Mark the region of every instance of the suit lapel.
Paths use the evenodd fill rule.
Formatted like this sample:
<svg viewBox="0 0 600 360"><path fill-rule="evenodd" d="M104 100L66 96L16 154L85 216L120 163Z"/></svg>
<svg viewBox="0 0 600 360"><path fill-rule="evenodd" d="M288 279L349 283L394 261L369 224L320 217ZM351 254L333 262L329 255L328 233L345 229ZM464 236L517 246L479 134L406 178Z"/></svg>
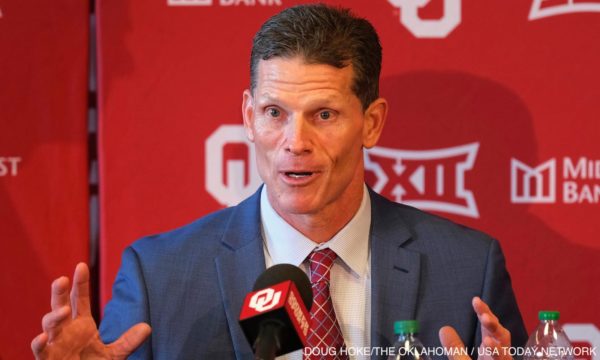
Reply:
<svg viewBox="0 0 600 360"><path fill-rule="evenodd" d="M420 255L403 247L407 241L411 239L411 234L392 203L370 190L372 209L372 216L370 240L371 246L371 347L390 347L394 340L393 327L394 320L415 319L420 273ZM263 242L260 226L260 189L253 196L243 202L234 209L222 238L222 252L215 260L219 284L229 328L237 359L252 358L252 351L238 323L239 314L246 294L251 291L255 281L265 269Z"/></svg>
<svg viewBox="0 0 600 360"><path fill-rule="evenodd" d="M255 281L265 269L265 262L260 224L260 194L261 188L251 197L243 202L234 209L221 241L222 245L221 254L215 259L215 263L221 293L230 332L237 359L252 358L252 351L239 325L238 320L245 296L252 290Z"/></svg>
<svg viewBox="0 0 600 360"><path fill-rule="evenodd" d="M371 243L371 347L390 347L394 341L393 322L399 320L414 319L416 314L417 299L420 274L420 254L403 248L412 236L408 228L400 217L395 204L370 191L372 204Z"/></svg>

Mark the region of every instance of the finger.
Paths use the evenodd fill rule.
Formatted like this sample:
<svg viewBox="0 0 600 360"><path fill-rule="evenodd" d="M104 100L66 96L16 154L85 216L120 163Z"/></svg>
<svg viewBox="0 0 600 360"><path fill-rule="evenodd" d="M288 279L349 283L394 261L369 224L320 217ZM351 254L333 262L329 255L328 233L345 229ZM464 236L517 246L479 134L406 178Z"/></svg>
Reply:
<svg viewBox="0 0 600 360"><path fill-rule="evenodd" d="M499 350L500 344L490 336L486 336L483 340L481 346L485 348L489 348L487 353L492 354L493 357L495 355L493 354L498 354Z"/></svg>
<svg viewBox="0 0 600 360"><path fill-rule="evenodd" d="M69 279L63 276L53 281L51 288L51 309L55 310L61 307L69 305L69 297L68 293L69 283Z"/></svg>
<svg viewBox="0 0 600 360"><path fill-rule="evenodd" d="M126 357L138 348L148 337L151 333L151 328L148 324L144 323L138 323L125 332L118 340L109 345L109 348L114 357L122 358Z"/></svg>
<svg viewBox="0 0 600 360"><path fill-rule="evenodd" d="M490 336L486 336L482 342L483 345L487 347L494 348L500 345L499 344L499 343L491 337Z"/></svg>
<svg viewBox="0 0 600 360"><path fill-rule="evenodd" d="M483 314L478 316L480 322L490 334L495 334L499 333L500 330L501 332L502 327L498 320L494 317L489 314Z"/></svg>
<svg viewBox="0 0 600 360"><path fill-rule="evenodd" d="M487 332L490 335L494 337L505 345L510 345L505 342L510 342L510 334L507 329L502 326L498 319L485 302L478 297L474 297L472 304L474 309L482 326Z"/></svg>
<svg viewBox="0 0 600 360"><path fill-rule="evenodd" d="M495 318L495 316L489 307L482 299L478 297L474 297L472 301L472 304L473 308L478 316L479 317L485 314L489 314L491 317Z"/></svg>
<svg viewBox="0 0 600 360"><path fill-rule="evenodd" d="M57 332L59 327L64 321L68 319L70 314L71 314L71 310L69 306L64 306L48 313L42 318L42 327L44 332L49 334L51 339Z"/></svg>
<svg viewBox="0 0 600 360"><path fill-rule="evenodd" d="M508 354L505 347L503 347L501 343L489 336L485 336L483 340L481 346L487 349L486 354L490 354L492 358L496 359L511 358Z"/></svg>
<svg viewBox="0 0 600 360"><path fill-rule="evenodd" d="M65 306L60 308L45 315L42 319L42 328L48 336L48 341L52 341L57 338L60 333L65 322L71 318L71 306Z"/></svg>
<svg viewBox="0 0 600 360"><path fill-rule="evenodd" d="M440 329L439 334L439 338L441 343L443 347L447 349L448 355L449 360L470 360L470 358L464 344L455 329L449 326L445 326Z"/></svg>
<svg viewBox="0 0 600 360"><path fill-rule="evenodd" d="M73 285L71 291L71 302L73 309L73 317L78 315L91 316L89 292L89 269L85 263L79 263L76 267L73 279Z"/></svg>
<svg viewBox="0 0 600 360"><path fill-rule="evenodd" d="M31 348L36 359L44 359L45 355L44 351L46 347L48 339L48 335L45 333L41 333L32 340L31 344Z"/></svg>

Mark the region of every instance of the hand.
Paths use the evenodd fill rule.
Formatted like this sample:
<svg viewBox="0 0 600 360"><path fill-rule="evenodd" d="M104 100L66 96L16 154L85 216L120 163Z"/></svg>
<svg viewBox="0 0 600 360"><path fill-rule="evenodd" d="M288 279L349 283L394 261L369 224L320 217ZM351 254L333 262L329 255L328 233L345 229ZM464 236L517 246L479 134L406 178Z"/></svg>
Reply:
<svg viewBox="0 0 600 360"><path fill-rule="evenodd" d="M511 345L511 336L509 331L501 325L498 319L492 312L486 303L482 301L479 297L474 297L472 303L473 307L478 317L481 326L482 342L479 349L479 355L478 359L494 359L507 360L512 359L507 350ZM446 349L465 349L464 344L455 330L449 326L440 328L439 337L442 344ZM470 360L469 356L463 352L457 351L450 351L450 354L457 354L449 356L449 360Z"/></svg>
<svg viewBox="0 0 600 360"><path fill-rule="evenodd" d="M124 359L138 347L151 333L150 325L144 323L136 324L128 330L117 340L111 344L105 345L100 338L95 321L91 315L89 291L89 271L87 265L79 262L75 270L70 296L68 292L70 280L66 277L61 277L52 282L51 299L51 311L43 317L42 324L43 332L33 339L31 346L36 359Z"/></svg>

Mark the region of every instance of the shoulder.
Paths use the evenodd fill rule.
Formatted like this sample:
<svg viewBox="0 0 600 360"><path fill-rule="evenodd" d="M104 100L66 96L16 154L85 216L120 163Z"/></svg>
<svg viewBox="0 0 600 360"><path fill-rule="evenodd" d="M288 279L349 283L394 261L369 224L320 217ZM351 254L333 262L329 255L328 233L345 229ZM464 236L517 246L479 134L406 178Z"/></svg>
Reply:
<svg viewBox="0 0 600 360"><path fill-rule="evenodd" d="M466 255L475 253L480 256L490 251L490 247L497 246L497 241L484 232L457 223L445 218L418 209L407 205L391 201L378 194L371 191L371 195L373 214L373 222L383 227L391 226L397 231L404 231L410 239L407 245L410 248L417 248L437 252L452 248L451 253L462 252Z"/></svg>
<svg viewBox="0 0 600 360"><path fill-rule="evenodd" d="M210 241L206 241L206 239L218 239L223 233L231 217L233 210L232 208L226 208L207 215L197 219L190 223L166 232L146 236L134 242L131 246L134 250L143 252L155 250L163 250L166 248L176 248L190 244L200 245L198 244L210 245Z"/></svg>
<svg viewBox="0 0 600 360"><path fill-rule="evenodd" d="M149 257L153 256L163 259L175 256L214 257L222 247L222 240L228 235L242 238L260 231L259 191L236 206L223 209L204 216L188 224L169 231L144 237L133 243L129 248L142 257Z"/></svg>

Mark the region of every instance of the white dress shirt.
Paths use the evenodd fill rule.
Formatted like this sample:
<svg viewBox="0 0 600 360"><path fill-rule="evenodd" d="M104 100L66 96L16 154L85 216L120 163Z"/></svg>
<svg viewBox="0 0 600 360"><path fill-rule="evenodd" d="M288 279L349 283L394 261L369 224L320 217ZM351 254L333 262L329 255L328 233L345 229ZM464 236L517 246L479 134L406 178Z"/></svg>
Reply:
<svg viewBox="0 0 600 360"><path fill-rule="evenodd" d="M371 221L371 208L370 199L366 186L364 188L362 201L358 210L350 222L328 241L321 244L315 243L294 228L278 215L269 202L265 185L261 193L261 224L264 243L264 251L267 268L275 264L288 263L301 267L309 275L307 256L315 249L331 248L338 256L333 265L330 274L330 290L335 311L351 359L368 359L368 356L352 356L353 349L360 349L370 346L370 332L371 286L369 232ZM281 360L302 360L302 349L277 358ZM360 355L360 351L354 351Z"/></svg>

